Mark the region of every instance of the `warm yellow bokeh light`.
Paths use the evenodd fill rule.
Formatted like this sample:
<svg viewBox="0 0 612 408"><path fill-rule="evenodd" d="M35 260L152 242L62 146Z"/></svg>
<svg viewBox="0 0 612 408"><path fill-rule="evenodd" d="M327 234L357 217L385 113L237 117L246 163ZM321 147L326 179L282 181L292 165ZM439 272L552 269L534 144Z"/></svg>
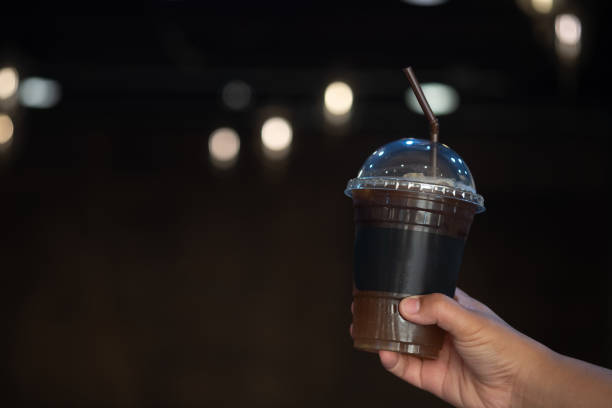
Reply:
<svg viewBox="0 0 612 408"><path fill-rule="evenodd" d="M0 145L6 144L10 142L13 136L14 128L13 122L9 116L5 114L0 114Z"/></svg>
<svg viewBox="0 0 612 408"><path fill-rule="evenodd" d="M265 148L274 151L282 151L289 148L292 142L292 128L288 121L281 117L272 117L265 121L262 127L261 134L261 139Z"/></svg>
<svg viewBox="0 0 612 408"><path fill-rule="evenodd" d="M0 69L0 99L7 99L14 95L18 88L19 84L19 80L17 71L11 67L8 67Z"/></svg>
<svg viewBox="0 0 612 408"><path fill-rule="evenodd" d="M330 84L326 89L324 97L325 108L330 113L334 115L343 115L349 112L353 103L353 93L350 87L346 83L337 81Z"/></svg>
<svg viewBox="0 0 612 408"><path fill-rule="evenodd" d="M533 9L539 13L544 14L550 13L553 7L553 4L554 0L531 0L531 2Z"/></svg>

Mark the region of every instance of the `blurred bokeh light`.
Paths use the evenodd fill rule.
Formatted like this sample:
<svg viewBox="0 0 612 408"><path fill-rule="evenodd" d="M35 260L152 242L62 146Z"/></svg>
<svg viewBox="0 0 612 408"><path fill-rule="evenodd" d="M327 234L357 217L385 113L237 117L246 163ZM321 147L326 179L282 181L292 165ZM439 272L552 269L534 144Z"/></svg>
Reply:
<svg viewBox="0 0 612 408"><path fill-rule="evenodd" d="M326 110L333 115L345 115L350 111L353 103L353 92L349 85L339 80L328 85L325 91L324 100Z"/></svg>
<svg viewBox="0 0 612 408"><path fill-rule="evenodd" d="M532 0L531 2L533 9L539 13L544 14L550 13L553 7L554 1L555 0Z"/></svg>
<svg viewBox="0 0 612 408"><path fill-rule="evenodd" d="M239 111L245 109L250 104L252 96L252 89L246 82L239 80L234 80L227 83L222 90L222 99L224 104L230 109Z"/></svg>
<svg viewBox="0 0 612 408"><path fill-rule="evenodd" d="M423 83L422 88L423 92L431 108L436 115L444 115L452 113L459 107L459 94L453 87L440 83ZM413 91L408 89L405 96L407 106L414 112L420 114L424 114Z"/></svg>
<svg viewBox="0 0 612 408"><path fill-rule="evenodd" d="M19 79L18 74L16 69L12 67L6 67L1 69L0 70L0 99L8 99L14 95L18 88L19 84Z"/></svg>
<svg viewBox="0 0 612 408"><path fill-rule="evenodd" d="M238 133L233 129L224 127L215 130L211 134L208 141L208 148L213 164L221 168L227 168L234 164L238 156L240 148L240 139Z"/></svg>
<svg viewBox="0 0 612 408"><path fill-rule="evenodd" d="M581 23L578 17L572 14L561 14L555 17L555 33L558 40L561 44L571 45L575 45L579 43L581 39L582 29Z"/></svg>
<svg viewBox="0 0 612 408"><path fill-rule="evenodd" d="M49 79L36 77L31 77L23 80L23 81L19 90L19 100L22 105L26 107L43 109L55 106L59 101L61 97L61 86L57 81Z"/></svg>
<svg viewBox="0 0 612 408"><path fill-rule="evenodd" d="M561 63L567 67L575 65L580 55L582 48L582 25L580 19L576 16L572 14L563 14L556 16L554 28L555 32L555 50Z"/></svg>
<svg viewBox="0 0 612 408"><path fill-rule="evenodd" d="M6 114L0 114L0 145L7 145L11 141L13 137L14 127L13 122L10 117Z"/></svg>
<svg viewBox="0 0 612 408"><path fill-rule="evenodd" d="M273 117L266 120L263 125L261 131L261 139L264 150L264 154L269 158L274 159L278 159L286 157L290 149L293 137L293 130L291 125L285 118L279 117Z"/></svg>

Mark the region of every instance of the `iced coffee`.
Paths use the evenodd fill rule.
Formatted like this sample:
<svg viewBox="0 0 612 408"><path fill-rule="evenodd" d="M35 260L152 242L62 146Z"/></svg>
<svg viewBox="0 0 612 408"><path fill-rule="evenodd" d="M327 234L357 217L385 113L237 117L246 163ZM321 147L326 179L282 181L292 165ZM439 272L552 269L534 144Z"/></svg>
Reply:
<svg viewBox="0 0 612 408"><path fill-rule="evenodd" d="M345 192L353 201L355 225L353 338L355 347L367 351L389 350L412 354L427 358L436 358L444 340L444 332L436 326L424 326L411 323L401 317L398 309L400 301L406 296L434 293L441 293L453 297L456 286L465 244L474 215L484 210L484 200L476 191L473 178L467 165L459 155L446 145L422 139L406 138L382 146L370 155L355 178L349 181Z"/></svg>

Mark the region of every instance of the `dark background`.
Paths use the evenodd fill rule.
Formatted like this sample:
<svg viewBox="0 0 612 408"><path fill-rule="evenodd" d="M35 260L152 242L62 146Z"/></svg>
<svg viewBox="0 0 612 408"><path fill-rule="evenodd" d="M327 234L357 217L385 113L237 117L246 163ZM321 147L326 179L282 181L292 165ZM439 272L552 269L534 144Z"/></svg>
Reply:
<svg viewBox="0 0 612 408"><path fill-rule="evenodd" d="M548 16L531 15L512 1L453 1L438 7L416 7L397 1L378 6L240 2L206 7L183 1L159 1L137 16L3 16L0 28L0 66L15 66L23 78L33 75L56 79L62 86L63 98L53 109L11 108L15 131L11 149L0 156L0 257L2 312L3 399L13 406L421 406L442 407L445 403L398 380L381 368L376 355L354 351L349 337L353 231L351 201L342 193L348 179L355 176L363 160L378 146L401 137L427 137L426 120L406 108L403 97L408 84L400 69L412 64L421 82L438 81L454 86L462 99L457 112L440 117L442 141L461 154L469 165L488 210L475 218L464 257L459 286L491 307L516 328L561 353L612 367L612 328L608 250L609 203L605 198L608 165L607 140L612 130L604 12L599 2L567 1ZM279 111L293 124L294 140L289 158L273 164L261 154L259 132L263 119ZM583 23L582 52L573 65L562 62L554 52L554 12L575 12ZM325 124L321 108L325 85L336 79L348 81L356 95L351 122L340 128ZM213 167L207 153L208 135L220 125L236 128L242 143L236 167L223 171ZM233 78L247 82L255 90L251 106L239 113L222 105L220 90Z"/></svg>

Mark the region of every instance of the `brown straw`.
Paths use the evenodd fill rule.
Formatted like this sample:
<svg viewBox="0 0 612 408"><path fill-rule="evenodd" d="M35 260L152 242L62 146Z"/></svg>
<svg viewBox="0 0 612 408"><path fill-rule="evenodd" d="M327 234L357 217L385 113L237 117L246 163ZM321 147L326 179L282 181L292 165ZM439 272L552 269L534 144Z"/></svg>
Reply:
<svg viewBox="0 0 612 408"><path fill-rule="evenodd" d="M415 95L425 115L429 122L430 126L430 135L431 141L435 143L438 142L439 128L438 121L430 107L429 103L428 103L419 83L411 66L403 69L403 71L408 79Z"/></svg>

